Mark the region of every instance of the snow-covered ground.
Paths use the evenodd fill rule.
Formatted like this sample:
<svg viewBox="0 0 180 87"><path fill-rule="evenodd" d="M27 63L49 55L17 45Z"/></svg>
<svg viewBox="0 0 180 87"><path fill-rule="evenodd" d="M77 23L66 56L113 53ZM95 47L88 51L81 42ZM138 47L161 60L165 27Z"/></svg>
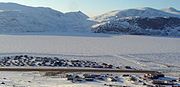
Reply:
<svg viewBox="0 0 180 87"><path fill-rule="evenodd" d="M72 83L72 82L67 80L67 78L57 77L59 76L53 77L44 76L40 75L42 73L36 72L1 72L0 77L1 75L0 82L6 83L4 84L0 84L0 87L108 87L110 86L105 86L104 84L121 85L125 86L142 87L146 87L142 85L133 84L129 81L126 80L126 78L122 78L121 77L120 82L115 82L103 81L99 80L90 82L82 82Z"/></svg>
<svg viewBox="0 0 180 87"><path fill-rule="evenodd" d="M99 34L88 34L84 33L86 34L67 34L47 35L48 34L42 35L0 35L0 53L37 53L58 54L71 54L69 55L76 54L97 55L104 55L125 54L133 54L154 53L179 53L180 51L180 38L164 37L141 36L131 35L119 35Z"/></svg>
<svg viewBox="0 0 180 87"><path fill-rule="evenodd" d="M141 69L156 70L171 73L175 76L180 76L180 63L179 65L180 57L180 37L170 37L150 36L110 34L102 34L92 33L90 29L92 25L96 22L108 21L112 19L122 18L141 17L179 17L179 11L173 8L164 9L163 11L150 8L134 9L129 9L121 11L113 11L94 18L90 18L80 11L76 12L64 13L59 12L49 8L39 7L30 7L17 4L13 3L0 3L0 24L0 57L21 54L35 55L42 56L55 56L60 57L64 59L70 59L87 60L99 62L103 62L114 65L119 66L132 66L135 68ZM26 73L18 72L0 72L0 87L85 87L104 87L104 82L82 83L81 84L68 82L68 81L61 78L55 78L43 77L33 72ZM123 85L128 85L133 86L129 82L119 83ZM5 82L5 84L1 82ZM139 85L136 86L139 87Z"/></svg>
<svg viewBox="0 0 180 87"><path fill-rule="evenodd" d="M104 62L116 65L128 65L133 66L138 68L153 69L163 69L167 70L168 69L172 69L178 71L179 71L180 67L179 63L180 59L180 38L168 37L160 37L128 35L118 35L104 34L100 34L84 33L86 34L78 33L71 34L69 33L56 34L52 35L51 33L45 33L42 35L38 34L32 35L33 34L21 35L0 35L0 54L3 55L9 55L12 53L16 54L21 53L19 54L24 53L35 54L44 56L45 55L56 54L52 56L64 56L61 58L73 59L88 60L95 61Z"/></svg>
<svg viewBox="0 0 180 87"><path fill-rule="evenodd" d="M22 35L24 34L14 35L15 34L7 35L0 35L0 56L14 55L19 54L23 54L43 56L57 56L66 59L72 59L89 60L99 62L103 62L118 65L132 66L136 68L147 69L152 70L171 71L176 73L175 76L179 76L180 66L178 61L180 61L180 38L170 37L163 37L147 36L125 35L118 35L89 33L81 34L76 33L70 34L63 33L61 34L52 34L49 33L45 34L33 34L35 35L30 34ZM12 85L23 86L27 87L29 86L36 87L34 86L41 87L56 87L85 87L83 86L92 87L104 87L104 82L87 83L83 83L79 84L77 83L73 84L61 78L48 78L37 76L33 76L37 74L24 74L19 72L14 74L11 72L5 73L7 72L0 72L1 77L1 83L3 80L6 84L6 86L0 85L3 87L8 87L12 87ZM126 86L126 84L131 85L130 83L120 83ZM7 79L3 79L3 76L6 76Z"/></svg>
<svg viewBox="0 0 180 87"><path fill-rule="evenodd" d="M135 64L132 60L143 62L142 64L147 61L151 62L152 63L151 61L158 61L158 63L156 62L154 63L161 65L171 67L176 67L176 66L180 67L179 62L174 60L179 60L180 54L180 38L166 37L139 36L133 35L119 35L88 33L83 34L81 33L76 33L72 34L68 33L56 34L52 35L51 33L47 33L42 35L38 34L32 35L33 34L21 35L0 35L0 53L1 55L5 55L5 54L9 55L13 53L16 54L21 53L38 54L46 55L55 54L58 56L66 56L62 58L66 58L72 59L76 58L78 59L85 60L82 58L90 59L91 61L95 61L99 60L101 62L106 62L111 63L116 65L120 63L122 63L121 62L125 64L127 63L121 61L127 61L129 65L130 63ZM163 61L164 65L160 63L162 63ZM140 64L136 64L137 66Z"/></svg>
<svg viewBox="0 0 180 87"><path fill-rule="evenodd" d="M153 53L149 54L133 54L125 55L121 55L121 57L125 58L129 61L131 61L131 63L137 64L136 66L138 65L142 67L140 68L154 70L163 72L164 73L168 75L175 76L177 76L177 78L180 74L180 62L179 64L180 58L180 53L161 53L155 54L157 53Z"/></svg>

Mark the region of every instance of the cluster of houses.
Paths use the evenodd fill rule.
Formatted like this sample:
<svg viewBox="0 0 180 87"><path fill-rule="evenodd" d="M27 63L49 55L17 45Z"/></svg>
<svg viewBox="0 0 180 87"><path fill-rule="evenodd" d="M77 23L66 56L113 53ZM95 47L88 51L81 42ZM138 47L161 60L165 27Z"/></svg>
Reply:
<svg viewBox="0 0 180 87"><path fill-rule="evenodd" d="M135 75L125 74L121 76L127 78L127 80L133 83L134 84L139 85L143 85L149 87L180 87L180 81L176 78L172 77L168 77L161 73L146 73L148 74L144 74L144 76L139 75Z"/></svg>
<svg viewBox="0 0 180 87"><path fill-rule="evenodd" d="M87 74L78 74L80 75L74 74L67 74L66 76L67 80L69 80L73 82L73 83L78 82L85 82L85 81L89 82L93 82L98 80L102 81L113 82L122 82L121 78L117 76L115 76L111 74L89 74L85 73Z"/></svg>
<svg viewBox="0 0 180 87"><path fill-rule="evenodd" d="M40 66L57 67L73 67L90 68L98 68L115 69L123 69L121 68L129 69L133 69L132 67L128 66L121 67L117 67L113 65L105 63L101 63L85 60L75 60L77 59L72 60L68 60L63 58L53 57L42 57L36 56L22 55L18 55L16 56L7 56L0 59L0 65L1 67L10 66ZM99 80L113 82L121 82L123 83L122 77L130 77L130 81L133 81L139 84L140 83L142 83L142 85L149 85L144 82L147 81L157 86L169 85L173 85L174 86L179 85L178 87L180 87L180 86L179 84L175 84L179 81L178 80L170 77L165 77L165 75L161 73L155 73L153 74L146 74L142 77L141 78L127 74L122 75L121 77L112 75L110 74L85 74L81 75L73 74L67 74L66 76L67 80L69 80L73 82L73 83L76 82L93 81ZM49 74L48 72L47 75Z"/></svg>
<svg viewBox="0 0 180 87"><path fill-rule="evenodd" d="M41 57L33 56L23 55L20 55L16 56L10 56L4 57L0 59L0 66L42 66L57 67L79 67L94 68L118 68L120 67L116 67L110 64L104 63L99 63L90 61L82 60L67 60L63 58L62 59L57 57Z"/></svg>
<svg viewBox="0 0 180 87"><path fill-rule="evenodd" d="M73 82L73 83L86 82L102 81L109 82L113 82L124 83L125 79L126 80L132 83L133 84L137 85L141 86L139 85L150 87L164 87L168 86L169 87L169 86L176 87L180 87L180 85L177 79L170 77L166 77L162 74L161 73L154 75L156 74L151 75L153 74L146 74L144 75L146 76L142 77L138 75L137 76L135 75L126 74L120 75L104 74L89 74L85 73L87 74L67 74L66 76L67 80L69 80ZM108 86L108 84L104 84L107 86ZM110 86L113 87L117 87L115 86ZM127 86L122 86L125 87Z"/></svg>
<svg viewBox="0 0 180 87"><path fill-rule="evenodd" d="M145 74L144 76L144 80L148 80L153 84L154 84L159 87L161 87L162 85L162 87L170 85L168 86L179 87L180 87L179 80L176 78L170 77L166 77L164 74L160 73L155 73L153 74Z"/></svg>

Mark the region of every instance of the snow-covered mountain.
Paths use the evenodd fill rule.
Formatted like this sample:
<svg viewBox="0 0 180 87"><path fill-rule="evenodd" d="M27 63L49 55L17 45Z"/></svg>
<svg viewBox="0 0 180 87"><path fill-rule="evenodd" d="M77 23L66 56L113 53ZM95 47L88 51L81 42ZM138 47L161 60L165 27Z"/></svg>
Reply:
<svg viewBox="0 0 180 87"><path fill-rule="evenodd" d="M174 14L180 15L180 11L172 7L168 7L170 8L165 8L161 10L163 11Z"/></svg>
<svg viewBox="0 0 180 87"><path fill-rule="evenodd" d="M76 31L80 32L89 31L90 25L90 21L87 20L88 16L87 16L81 12L76 12L64 13L54 10L50 8L40 7L31 7L17 4L13 3L0 3L0 33L26 32L57 32L57 31L61 32Z"/></svg>
<svg viewBox="0 0 180 87"><path fill-rule="evenodd" d="M88 20L89 18L87 15L80 11L76 12L71 12L65 13L65 18L69 19L65 21L67 22L69 26L71 26L69 29L68 27L69 31L73 31L71 30L75 31L80 32L78 31L82 32L83 31L84 32L92 30L91 29L91 27L93 23L92 21Z"/></svg>
<svg viewBox="0 0 180 87"><path fill-rule="evenodd" d="M145 7L143 8L131 9L121 10L117 10L106 13L99 16L94 17L91 19L98 21L98 22L107 21L119 18L126 18L139 17L143 18L148 17L148 18L161 17L180 17L180 15L175 14L163 11L164 10L158 10L153 8Z"/></svg>
<svg viewBox="0 0 180 87"><path fill-rule="evenodd" d="M180 36L180 15L176 12L178 12L178 10L170 8L169 11L165 10L159 10L151 8L145 7L146 8L134 9L129 9L120 11L118 10L109 12L99 16L91 18L93 20L97 22L98 23L92 26L92 31L99 33L120 33L132 34L155 35L163 35L168 36L166 35L173 36Z"/></svg>
<svg viewBox="0 0 180 87"><path fill-rule="evenodd" d="M134 9L118 10L109 12L96 17L90 18L87 15L80 11L76 12L72 12L64 13L45 7L34 7L26 6L14 3L0 3L0 33L11 33L44 32L87 32L110 33L122 33L131 34L160 35L165 35L180 36L180 11L171 7L172 8L168 8L160 10L155 9L147 7L143 8Z"/></svg>

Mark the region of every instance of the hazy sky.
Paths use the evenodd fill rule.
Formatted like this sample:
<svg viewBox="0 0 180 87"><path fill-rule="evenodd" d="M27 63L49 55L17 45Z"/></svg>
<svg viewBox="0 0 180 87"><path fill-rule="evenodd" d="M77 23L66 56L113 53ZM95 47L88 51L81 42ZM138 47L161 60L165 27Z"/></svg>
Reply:
<svg viewBox="0 0 180 87"><path fill-rule="evenodd" d="M98 15L106 12L114 10L118 10L132 8L147 7L151 7L161 9L159 8L173 7L177 9L180 9L180 0L0 0L0 2L13 2L25 5L31 6L35 6L35 7L39 6L44 7L49 7L58 10L62 12L76 11L80 11L79 10L85 13L90 16Z"/></svg>

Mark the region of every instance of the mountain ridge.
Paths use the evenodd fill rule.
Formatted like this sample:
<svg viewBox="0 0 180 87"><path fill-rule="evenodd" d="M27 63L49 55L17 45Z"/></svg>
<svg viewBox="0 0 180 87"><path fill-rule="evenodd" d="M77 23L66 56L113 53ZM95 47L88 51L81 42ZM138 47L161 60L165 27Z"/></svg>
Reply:
<svg viewBox="0 0 180 87"><path fill-rule="evenodd" d="M162 10L159 10L147 7L142 8L134 9L118 10L112 11L101 15L93 18L91 19L97 22L98 23L92 26L92 31L96 33L117 33L124 34L147 35L151 35L170 36L180 36L180 15L173 12L175 11L177 12L178 10L171 8L172 11L167 12Z"/></svg>
<svg viewBox="0 0 180 87"><path fill-rule="evenodd" d="M150 30L155 30L162 31L165 33L169 33L169 31L178 32L178 34L174 34L180 36L179 33L180 29L180 15L178 14L179 10L176 9L171 7L163 10L160 10L148 7L132 9L121 10L117 10L106 13L103 14L95 17L88 17L87 15L80 11L63 13L59 11L46 7L34 7L22 5L14 3L0 3L0 33L15 33L36 32L69 32L73 33L78 32L83 33L88 32L105 33L113 31L113 32L120 33L128 33L123 31L137 31L134 33L138 34L142 34L142 31L147 33L143 33L144 34L152 35L148 31ZM144 21L147 24L143 24ZM102 29L106 27L107 29ZM145 30L149 30L147 31L143 31ZM153 29L156 28L158 29ZM167 34L162 34L165 35Z"/></svg>
<svg viewBox="0 0 180 87"><path fill-rule="evenodd" d="M26 6L14 3L0 3L0 11L1 9L0 16L0 24L1 22L0 29L0 33L20 32L42 32L46 31L53 32L69 32L67 31L76 32L74 31L82 32L89 31L89 21L87 20L85 20L89 17L81 12L71 12L71 14L75 14L73 15L68 15L69 13L63 13L59 11L54 10L50 8L38 7L34 7ZM80 18L82 19L77 19ZM79 25L80 24L82 25Z"/></svg>
<svg viewBox="0 0 180 87"><path fill-rule="evenodd" d="M180 17L180 16L179 14L175 14L170 12L168 12L161 10L156 9L148 7L144 7L142 8L133 9L117 10L111 11L98 16L93 17L92 20L94 20L99 22L106 21L113 19L120 18L135 17L141 17L145 18L146 17Z"/></svg>

